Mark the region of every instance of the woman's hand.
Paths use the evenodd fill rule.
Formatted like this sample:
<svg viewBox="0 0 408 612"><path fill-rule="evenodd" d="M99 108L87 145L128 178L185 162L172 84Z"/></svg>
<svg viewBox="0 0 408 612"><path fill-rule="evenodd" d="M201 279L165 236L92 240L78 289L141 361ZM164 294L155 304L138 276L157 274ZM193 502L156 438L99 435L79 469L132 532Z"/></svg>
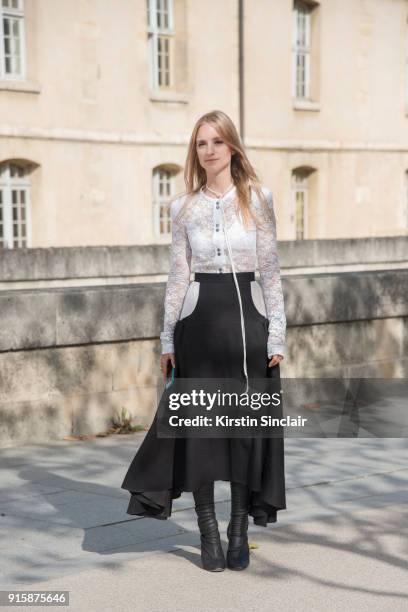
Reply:
<svg viewBox="0 0 408 612"><path fill-rule="evenodd" d="M174 353L165 353L161 355L160 362L160 366L163 376L164 382L170 376L171 370L171 366L175 367L175 357Z"/></svg>
<svg viewBox="0 0 408 612"><path fill-rule="evenodd" d="M269 363L268 362L268 367L272 367L278 364L283 358L283 356L278 354L274 355L273 355Z"/></svg>

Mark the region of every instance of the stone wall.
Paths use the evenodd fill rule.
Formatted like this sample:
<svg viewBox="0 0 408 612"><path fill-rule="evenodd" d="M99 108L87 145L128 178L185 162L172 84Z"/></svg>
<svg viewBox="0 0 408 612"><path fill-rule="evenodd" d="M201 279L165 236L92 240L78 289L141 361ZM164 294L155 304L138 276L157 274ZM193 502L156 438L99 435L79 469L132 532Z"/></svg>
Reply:
<svg viewBox="0 0 408 612"><path fill-rule="evenodd" d="M72 433L95 433L106 429L113 414L124 406L142 425L148 425L153 417L162 383L159 367L160 347L158 339L162 324L165 283L150 283L121 285L70 287L0 291L0 308L2 323L0 330L0 445L54 439ZM286 377L363 376L395 377L408 376L408 269L315 274L300 274L282 277L287 321L287 354L281 365L281 374Z"/></svg>

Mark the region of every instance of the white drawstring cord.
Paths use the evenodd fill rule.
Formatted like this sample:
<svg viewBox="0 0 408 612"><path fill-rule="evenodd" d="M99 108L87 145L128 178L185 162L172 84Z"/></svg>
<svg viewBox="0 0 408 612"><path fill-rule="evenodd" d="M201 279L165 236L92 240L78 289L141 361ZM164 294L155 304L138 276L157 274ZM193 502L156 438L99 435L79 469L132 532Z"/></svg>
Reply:
<svg viewBox="0 0 408 612"><path fill-rule="evenodd" d="M241 326L242 335L243 343L243 347L244 355L243 366L246 379L245 395L248 391L248 376L247 372L246 351L246 346L245 327L244 320L241 297L239 286L237 280L233 261L231 248L228 237L226 226L226 222L223 204L223 200L220 200L223 219L224 232L228 251L231 263L232 270L233 272L233 276L238 296L239 304L240 308Z"/></svg>

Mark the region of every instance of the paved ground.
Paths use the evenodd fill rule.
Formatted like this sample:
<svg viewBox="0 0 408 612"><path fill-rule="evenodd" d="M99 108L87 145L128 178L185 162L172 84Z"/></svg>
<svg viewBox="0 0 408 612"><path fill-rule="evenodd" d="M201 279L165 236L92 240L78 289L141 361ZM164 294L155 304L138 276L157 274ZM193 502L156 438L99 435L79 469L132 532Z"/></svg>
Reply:
<svg viewBox="0 0 408 612"><path fill-rule="evenodd" d="M251 550L251 565L243 572L210 573L201 569L198 531L191 492L176 500L171 520L139 519L126 514L128 493L119 487L130 462L144 436L144 432L127 436L114 436L91 441L42 444L0 450L0 589L70 590L70 608L75 611L136 610L151 612L170 610L270 610L276 607L285 610L408 610L408 439L286 439L286 476L288 509L279 513L279 522L266 528L249 526L250 541L259 547ZM216 482L217 515L226 549L226 529L229 513L229 483Z"/></svg>

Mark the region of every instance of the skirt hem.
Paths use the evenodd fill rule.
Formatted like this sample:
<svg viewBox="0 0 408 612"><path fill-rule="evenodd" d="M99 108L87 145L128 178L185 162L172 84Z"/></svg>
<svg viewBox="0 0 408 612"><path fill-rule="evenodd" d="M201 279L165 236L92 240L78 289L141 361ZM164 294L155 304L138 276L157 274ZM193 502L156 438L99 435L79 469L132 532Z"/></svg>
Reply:
<svg viewBox="0 0 408 612"><path fill-rule="evenodd" d="M173 499L179 498L183 492L194 492L187 489L183 489L171 490L156 492L140 492L130 491L130 499L126 513L133 516L138 516L142 518L154 518L160 520L166 520L172 516L172 505ZM277 522L277 512L281 510L285 510L287 506L275 506L267 503L262 498L261 491L251 491L250 496L250 505L248 515L252 516L254 525L267 527L268 523L273 523ZM224 479L218 479L224 482L230 482Z"/></svg>

